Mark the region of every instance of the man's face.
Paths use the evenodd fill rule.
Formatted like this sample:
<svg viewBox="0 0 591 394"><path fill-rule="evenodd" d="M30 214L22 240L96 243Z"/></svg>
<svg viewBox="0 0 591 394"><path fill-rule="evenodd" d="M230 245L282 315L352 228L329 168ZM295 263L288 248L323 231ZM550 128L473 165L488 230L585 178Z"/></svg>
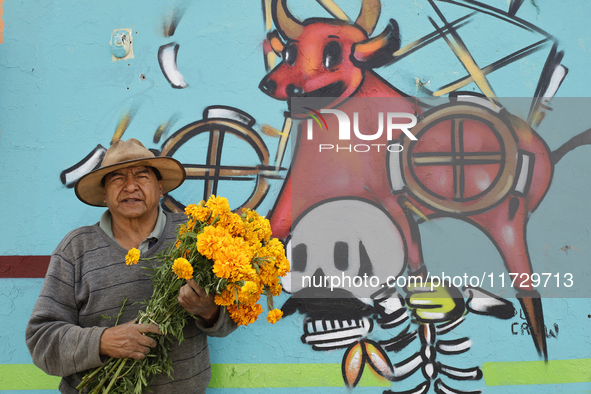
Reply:
<svg viewBox="0 0 591 394"><path fill-rule="evenodd" d="M138 167L130 167L117 170L110 173L105 177L104 194L104 201L107 205L115 221L119 218L134 219L141 218L157 211L159 201L162 196L162 181L158 179L152 170L147 167L142 166Z"/></svg>

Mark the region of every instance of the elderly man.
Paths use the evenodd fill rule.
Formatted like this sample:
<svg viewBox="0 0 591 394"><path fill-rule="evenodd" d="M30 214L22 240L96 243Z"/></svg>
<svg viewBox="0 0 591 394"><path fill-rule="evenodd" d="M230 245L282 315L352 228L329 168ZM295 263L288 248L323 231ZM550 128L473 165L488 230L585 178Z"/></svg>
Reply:
<svg viewBox="0 0 591 394"><path fill-rule="evenodd" d="M129 266L124 265L127 250L137 247L145 258L153 257L166 248L175 238L175 228L187 219L183 214L165 213L158 204L163 194L180 186L185 178L184 167L174 159L166 157L156 157L137 140L116 141L107 152L100 168L82 177L76 184L76 194L81 201L89 205L109 207L97 224L76 229L68 234L53 253L44 283L26 330L26 341L34 363L48 374L63 376L59 388L62 393L77 393L76 388L86 370L102 365L107 357L143 359L157 343L144 333L159 333L158 326L132 324L140 308L139 303L152 295L151 282L140 264ZM184 333L185 342L173 344L171 355L174 365L173 380L164 375L158 376L150 388L155 393L204 393L211 376L209 356L206 335L224 336L237 328L225 309L214 304L212 295L208 295L191 279L180 291L179 302L189 312L198 318L191 324L187 324ZM128 323L114 326L124 299L127 299L119 321Z"/></svg>

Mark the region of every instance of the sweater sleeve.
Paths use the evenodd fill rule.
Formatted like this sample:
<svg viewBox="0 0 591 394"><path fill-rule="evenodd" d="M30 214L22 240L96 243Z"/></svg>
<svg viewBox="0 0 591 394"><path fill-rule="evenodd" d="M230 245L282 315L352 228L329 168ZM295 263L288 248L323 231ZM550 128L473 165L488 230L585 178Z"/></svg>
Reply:
<svg viewBox="0 0 591 394"><path fill-rule="evenodd" d="M220 314L217 321L213 326L209 327L205 326L203 319L197 317L195 320L197 327L208 336L217 337L224 337L231 333L237 328L237 324L232 320L226 308L222 306L220 309Z"/></svg>
<svg viewBox="0 0 591 394"><path fill-rule="evenodd" d="M32 356L34 364L48 374L62 377L103 365L99 352L100 339L105 327L79 327L79 312L75 292L75 267L73 263L64 252L58 249L52 256L46 276L39 296L26 329L26 344Z"/></svg>

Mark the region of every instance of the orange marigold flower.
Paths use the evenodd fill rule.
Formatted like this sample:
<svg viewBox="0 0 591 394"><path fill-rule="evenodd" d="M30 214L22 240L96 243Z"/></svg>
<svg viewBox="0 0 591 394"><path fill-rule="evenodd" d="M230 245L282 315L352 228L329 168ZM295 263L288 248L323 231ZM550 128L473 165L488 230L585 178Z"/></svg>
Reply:
<svg viewBox="0 0 591 394"><path fill-rule="evenodd" d="M261 304L255 304L253 305L231 305L227 307L227 309L232 319L236 322L238 326L243 325L247 325L254 322L263 311Z"/></svg>
<svg viewBox="0 0 591 394"><path fill-rule="evenodd" d="M271 287L271 292L273 296L278 296L280 295L282 291L282 287L281 284L277 283L272 286Z"/></svg>
<svg viewBox="0 0 591 394"><path fill-rule="evenodd" d="M229 237L229 235L225 229L211 226L207 226L197 237L197 248L199 252L204 256L209 259L213 258L215 253L223 246L223 243L229 241L225 239Z"/></svg>
<svg viewBox="0 0 591 394"><path fill-rule="evenodd" d="M137 248L133 248L128 251L128 252L125 258L125 264L127 265L131 265L136 264L139 260L140 256L140 252Z"/></svg>
<svg viewBox="0 0 591 394"><path fill-rule="evenodd" d="M250 263L250 260L243 259L238 261L232 268L232 272L230 276L230 280L234 282L241 281L241 280L248 281L255 280L257 273Z"/></svg>
<svg viewBox="0 0 591 394"><path fill-rule="evenodd" d="M215 275L220 278L224 278L228 279L231 275L232 269L231 265L226 261L218 260L217 259L214 263L213 269L212 270Z"/></svg>
<svg viewBox="0 0 591 394"><path fill-rule="evenodd" d="M290 272L290 262L284 257L279 257L276 262L277 272L278 275L283 277L284 276L285 276L287 272Z"/></svg>
<svg viewBox="0 0 591 394"><path fill-rule="evenodd" d="M274 309L270 311L269 312L267 316L267 321L273 324L280 320L283 314L284 313L280 310L278 309Z"/></svg>
<svg viewBox="0 0 591 394"><path fill-rule="evenodd" d="M213 271L216 276L229 279L233 282L240 280L248 280L253 273L256 273L250 264L251 256L235 244L230 243L229 245L218 250L214 257L214 264Z"/></svg>
<svg viewBox="0 0 591 394"><path fill-rule="evenodd" d="M234 304L236 300L235 295L234 285L230 284L226 290L223 290L221 294L217 294L214 298L214 302L218 305L223 306L228 306Z"/></svg>
<svg viewBox="0 0 591 394"><path fill-rule="evenodd" d="M172 268L173 272L177 275L179 279L191 279L193 276L193 266L189 263L187 259L181 257L174 260L174 263Z"/></svg>

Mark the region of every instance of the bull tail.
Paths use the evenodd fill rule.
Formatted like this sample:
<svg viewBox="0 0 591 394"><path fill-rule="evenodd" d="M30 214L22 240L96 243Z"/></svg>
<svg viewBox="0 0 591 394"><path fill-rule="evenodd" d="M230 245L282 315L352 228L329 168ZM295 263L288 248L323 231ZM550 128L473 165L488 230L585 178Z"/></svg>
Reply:
<svg viewBox="0 0 591 394"><path fill-rule="evenodd" d="M575 136L561 146L557 149L551 152L550 158L553 164L556 164L564 156L569 152L580 146L585 145L591 145L591 129L589 129Z"/></svg>

